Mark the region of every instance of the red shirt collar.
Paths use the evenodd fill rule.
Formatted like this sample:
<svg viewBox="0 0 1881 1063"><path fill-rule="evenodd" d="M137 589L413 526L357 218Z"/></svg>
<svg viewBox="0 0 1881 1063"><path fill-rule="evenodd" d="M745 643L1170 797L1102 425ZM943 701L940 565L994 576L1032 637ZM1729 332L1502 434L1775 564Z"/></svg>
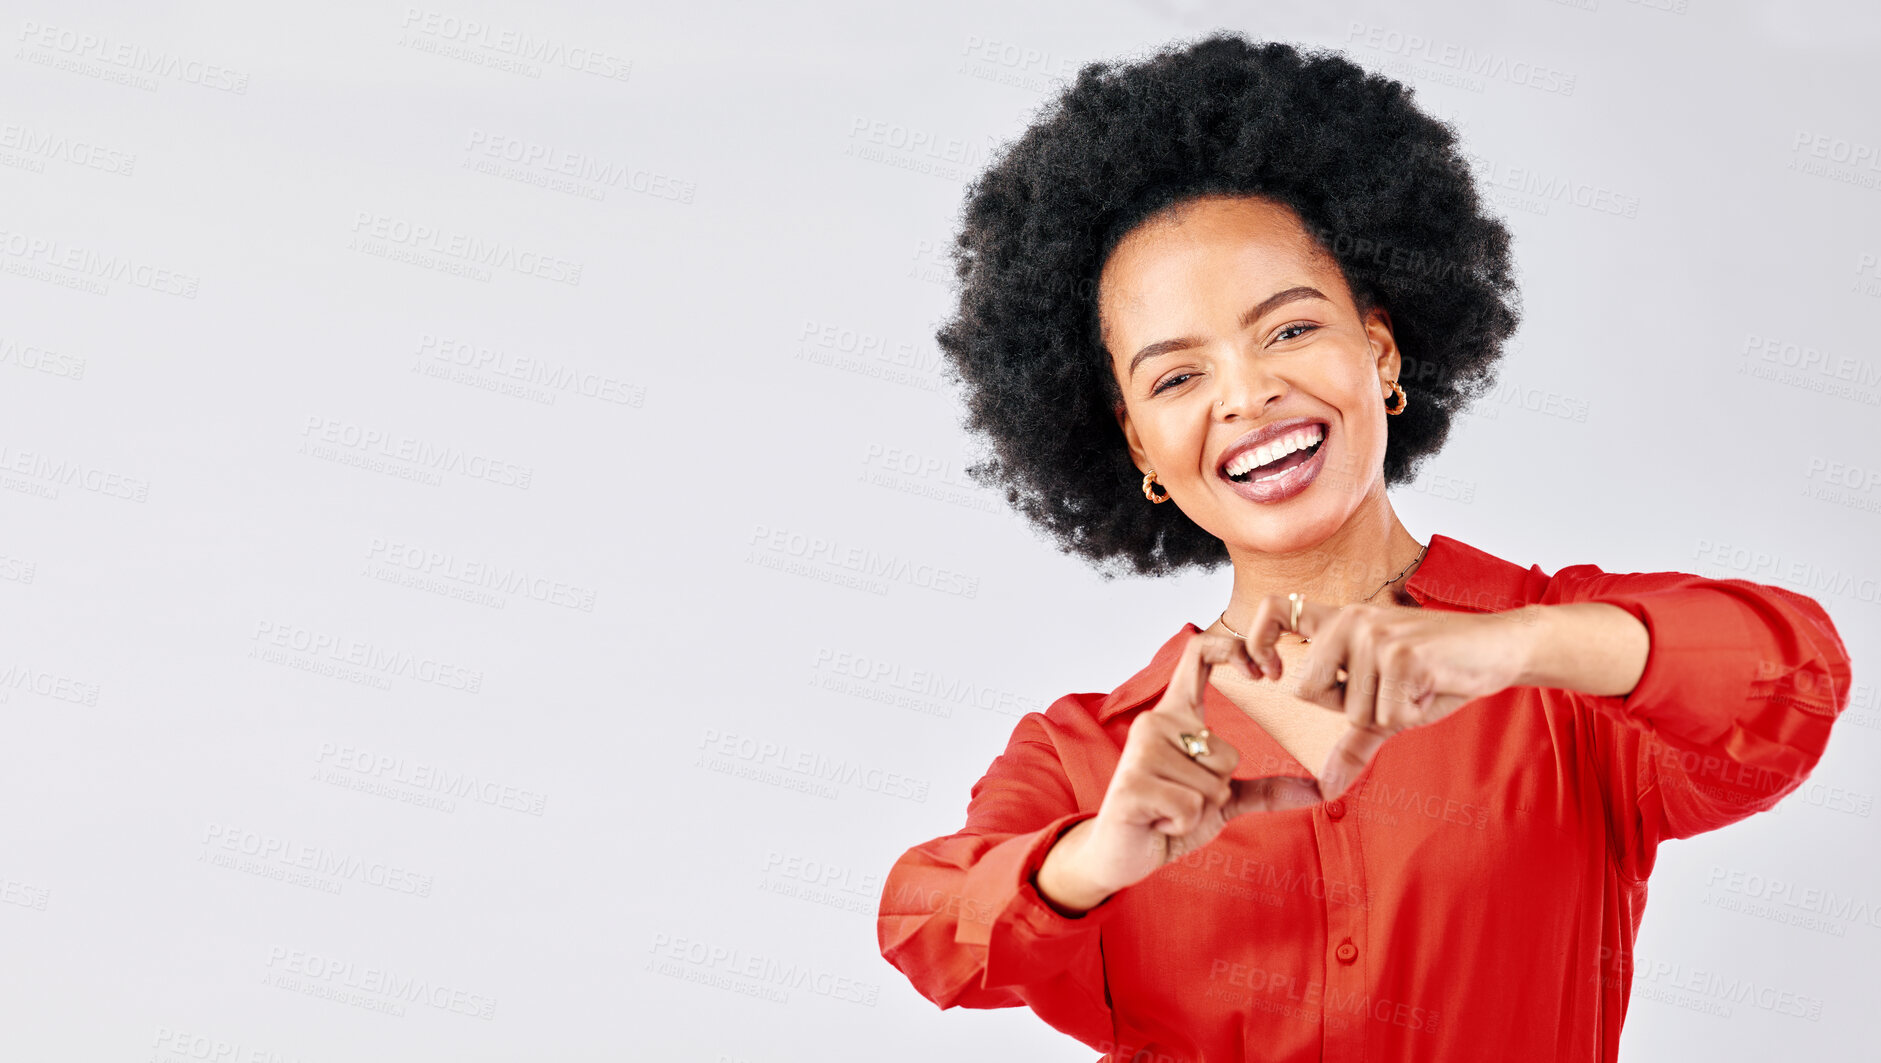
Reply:
<svg viewBox="0 0 1881 1063"><path fill-rule="evenodd" d="M1517 608L1536 600L1547 579L1538 566L1527 569L1447 536L1432 534L1422 563L1404 586L1414 599L1427 608L1433 601L1441 607L1470 612L1497 612ZM1148 665L1109 694L1100 704L1095 715L1099 723L1145 703L1165 690L1176 661L1189 637L1202 629L1187 621L1157 651Z"/></svg>

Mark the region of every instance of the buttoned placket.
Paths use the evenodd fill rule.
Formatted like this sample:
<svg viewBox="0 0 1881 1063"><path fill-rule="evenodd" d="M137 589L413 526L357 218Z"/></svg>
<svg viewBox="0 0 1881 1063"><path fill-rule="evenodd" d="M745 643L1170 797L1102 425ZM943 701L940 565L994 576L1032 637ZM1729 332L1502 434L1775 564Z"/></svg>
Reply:
<svg viewBox="0 0 1881 1063"><path fill-rule="evenodd" d="M1325 1063L1359 1063L1364 1060L1369 1011L1366 1005L1366 922L1368 889L1365 879L1358 817L1352 814L1354 798L1349 795L1312 807L1311 817L1318 860L1319 888L1308 892L1322 904L1326 949L1317 998ZM1204 713L1211 728L1221 732L1242 751L1242 760L1233 774L1238 779L1270 774L1311 774L1265 730L1213 685L1204 687ZM1251 1012L1244 1028L1245 1042L1252 1051L1258 1037ZM1368 773L1375 774L1381 765L1375 762ZM1312 988L1301 986L1303 997Z"/></svg>
<svg viewBox="0 0 1881 1063"><path fill-rule="evenodd" d="M1365 999L1368 952L1364 898L1370 895L1366 886L1358 817L1351 816L1350 798L1344 797L1313 807L1312 821L1320 860L1320 895L1325 914L1326 950L1320 1005L1324 1063L1360 1063L1364 1060L1369 1014Z"/></svg>

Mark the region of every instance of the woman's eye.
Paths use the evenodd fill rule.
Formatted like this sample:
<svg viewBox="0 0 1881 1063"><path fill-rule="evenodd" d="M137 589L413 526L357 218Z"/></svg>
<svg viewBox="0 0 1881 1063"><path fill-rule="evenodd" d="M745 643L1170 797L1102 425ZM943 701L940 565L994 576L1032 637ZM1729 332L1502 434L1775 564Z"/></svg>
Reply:
<svg viewBox="0 0 1881 1063"><path fill-rule="evenodd" d="M1319 326L1303 322L1297 322L1281 328L1275 335L1275 340L1284 340L1294 338L1307 332L1317 329Z"/></svg>
<svg viewBox="0 0 1881 1063"><path fill-rule="evenodd" d="M1193 375L1188 373L1181 373L1167 379L1156 386L1152 391L1152 395L1159 394L1169 388L1174 386Z"/></svg>

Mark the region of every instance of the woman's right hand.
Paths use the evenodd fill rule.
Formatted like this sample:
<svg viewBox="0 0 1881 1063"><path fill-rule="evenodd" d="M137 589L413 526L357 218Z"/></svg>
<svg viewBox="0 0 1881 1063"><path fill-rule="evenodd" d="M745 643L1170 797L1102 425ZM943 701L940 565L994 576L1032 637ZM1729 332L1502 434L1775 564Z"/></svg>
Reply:
<svg viewBox="0 0 1881 1063"><path fill-rule="evenodd" d="M1234 817L1247 813L1307 807L1321 801L1315 778L1276 775L1248 780L1230 778L1241 755L1219 735L1210 735L1208 755L1191 758L1178 736L1203 730L1203 690L1212 667L1224 664L1246 668L1255 679L1262 675L1240 639L1198 633L1190 638L1157 705L1134 718L1121 757L1096 816L1067 832L1049 853L1037 876L1041 890L1059 906L1087 911L1110 894L1138 882L1166 864L1211 842Z"/></svg>

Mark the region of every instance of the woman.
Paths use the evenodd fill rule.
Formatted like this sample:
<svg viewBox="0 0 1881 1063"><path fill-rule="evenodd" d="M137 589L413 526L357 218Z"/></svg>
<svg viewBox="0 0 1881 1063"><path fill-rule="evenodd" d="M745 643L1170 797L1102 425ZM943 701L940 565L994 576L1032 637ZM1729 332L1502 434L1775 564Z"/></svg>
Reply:
<svg viewBox="0 0 1881 1063"><path fill-rule="evenodd" d="M1069 694L1023 720L973 791L962 830L908 849L887 877L877 925L882 954L940 1007L1028 1007L1113 1061L1615 1059L1648 877L1659 842L1712 830L1772 806L1810 773L1849 694L1849 660L1828 617L1812 599L1739 580L1519 566L1440 534L1421 544L1398 521L1386 493L1443 443L1453 415L1484 386L1517 319L1506 229L1484 213L1449 128L1417 111L1406 88L1336 57L1220 34L1129 66L1092 65L971 189L956 250L962 304L938 336L994 456L975 470L1073 554L1151 575L1230 562L1234 579L1223 614L1203 630L1185 622L1139 672L1108 694Z"/></svg>

